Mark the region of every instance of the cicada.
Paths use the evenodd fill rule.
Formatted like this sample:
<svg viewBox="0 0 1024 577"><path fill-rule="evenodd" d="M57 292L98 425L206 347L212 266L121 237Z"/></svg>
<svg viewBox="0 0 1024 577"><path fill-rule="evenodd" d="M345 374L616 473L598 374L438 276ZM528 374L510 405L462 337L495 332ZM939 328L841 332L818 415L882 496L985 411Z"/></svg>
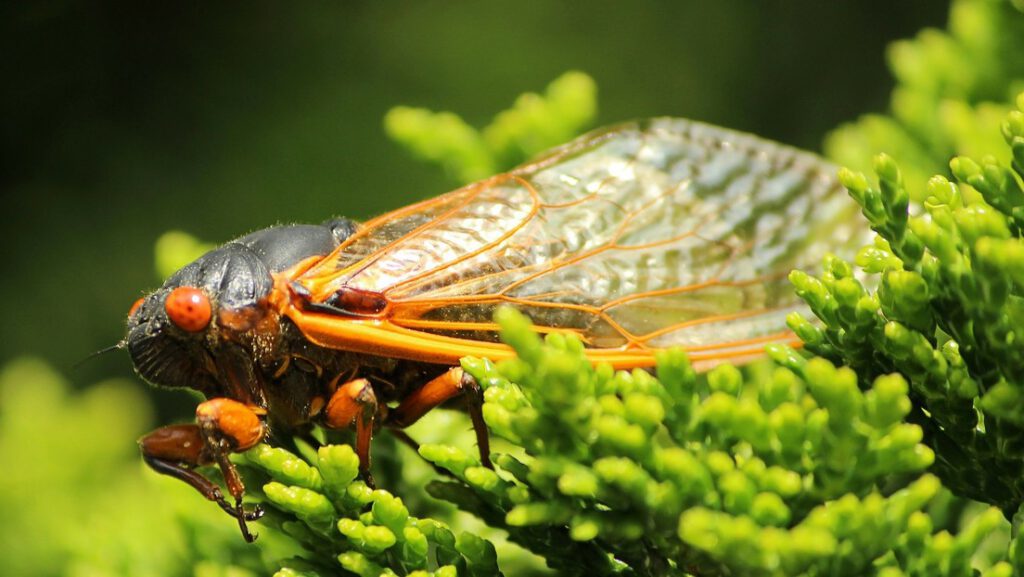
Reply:
<svg viewBox="0 0 1024 577"><path fill-rule="evenodd" d="M370 483L370 439L381 427L399 431L442 403L461 396L474 426L482 463L491 466L480 386L457 366L465 355L505 360L514 354L500 342L492 316L499 307L515 307L528 316L540 332L572 334L585 344L587 358L623 369L652 366L658 349L681 347L698 366L758 356L767 342L797 342L783 319L802 305L786 280L791 269L814 267L828 251L842 252L865 239L866 226L836 180L834 167L814 155L749 135L682 119L656 119L611 127L585 135L511 171L358 224L340 217L318 225L274 226L228 242L187 265L130 310L125 343L140 376L157 385L197 389L208 399L197 406L195 423L161 427L140 440L143 457L154 470L185 481L236 519L247 541L254 539L246 526L263 512L243 507L244 487L228 455L246 450L274 434L301 434L316 425L332 429L353 428L362 476ZM197 467L212 464L220 468L233 503Z"/></svg>

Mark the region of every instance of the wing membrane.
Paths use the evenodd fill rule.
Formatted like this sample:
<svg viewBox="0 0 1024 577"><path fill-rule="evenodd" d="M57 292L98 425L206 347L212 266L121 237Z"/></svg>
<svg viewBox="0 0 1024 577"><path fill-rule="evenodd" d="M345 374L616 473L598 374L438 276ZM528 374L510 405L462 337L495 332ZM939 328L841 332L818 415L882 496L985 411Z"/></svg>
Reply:
<svg viewBox="0 0 1024 577"><path fill-rule="evenodd" d="M848 254L867 238L867 226L834 177L835 169L818 157L741 133L679 119L658 119L589 134L517 170L373 220L336 252L298 279L316 302L325 302L338 293L357 291L382 295L388 304L383 318L394 327L478 341L497 340L491 317L499 305L517 306L544 330L576 332L590 348L640 350L677 346L726 355L786 336L784 315L801 306L785 279L791 268L814 268L828 251Z"/></svg>

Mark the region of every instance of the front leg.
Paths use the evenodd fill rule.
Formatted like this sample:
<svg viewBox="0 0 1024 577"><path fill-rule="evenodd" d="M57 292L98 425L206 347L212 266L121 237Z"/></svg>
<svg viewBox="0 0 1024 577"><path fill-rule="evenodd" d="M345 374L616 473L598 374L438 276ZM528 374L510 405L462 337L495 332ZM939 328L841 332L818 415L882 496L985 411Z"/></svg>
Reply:
<svg viewBox="0 0 1024 577"><path fill-rule="evenodd" d="M244 451L258 444L266 434L266 427L253 409L239 402L225 398L215 398L200 404L197 408L196 424L166 426L149 433L139 441L144 460L154 471L177 478L187 483L238 520L243 537L249 542L255 541L255 535L249 532L246 522L258 519L264 514L258 505L251 511L245 511L242 506L244 487L235 467L228 457L230 453ZM215 464L221 469L228 489L235 501L234 505L229 504L218 486L194 469L199 466Z"/></svg>

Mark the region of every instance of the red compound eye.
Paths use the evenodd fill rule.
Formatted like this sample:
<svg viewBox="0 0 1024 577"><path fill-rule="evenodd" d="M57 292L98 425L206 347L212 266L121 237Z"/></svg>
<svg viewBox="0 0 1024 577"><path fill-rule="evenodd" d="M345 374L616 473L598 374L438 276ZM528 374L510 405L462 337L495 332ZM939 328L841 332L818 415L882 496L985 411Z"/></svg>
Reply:
<svg viewBox="0 0 1024 577"><path fill-rule="evenodd" d="M128 314L128 318L134 315L136 311L140 308L146 297L141 297L135 301L130 308Z"/></svg>
<svg viewBox="0 0 1024 577"><path fill-rule="evenodd" d="M193 332L201 331L209 324L212 317L211 303L208 298L200 289L192 287L178 287L171 291L165 301L165 310L171 322L184 331Z"/></svg>

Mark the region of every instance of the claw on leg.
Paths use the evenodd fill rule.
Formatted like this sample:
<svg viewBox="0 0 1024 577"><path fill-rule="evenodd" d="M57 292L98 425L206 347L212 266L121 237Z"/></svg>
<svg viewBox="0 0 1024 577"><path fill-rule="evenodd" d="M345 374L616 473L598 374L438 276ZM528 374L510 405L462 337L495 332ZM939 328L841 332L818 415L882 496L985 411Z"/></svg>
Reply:
<svg viewBox="0 0 1024 577"><path fill-rule="evenodd" d="M139 442L145 462L156 472L174 477L187 483L208 499L215 502L226 512L237 520L243 536L247 542L255 541L256 535L250 532L246 523L261 518L264 511L258 506L249 512L243 508L244 486L233 464L228 457L231 452L246 450L260 442L267 431L259 417L251 408L230 399L216 397L197 406L197 424L173 425L158 429L143 437ZM221 469L228 489L235 503L229 503L218 486L194 469L199 466L215 464Z"/></svg>

